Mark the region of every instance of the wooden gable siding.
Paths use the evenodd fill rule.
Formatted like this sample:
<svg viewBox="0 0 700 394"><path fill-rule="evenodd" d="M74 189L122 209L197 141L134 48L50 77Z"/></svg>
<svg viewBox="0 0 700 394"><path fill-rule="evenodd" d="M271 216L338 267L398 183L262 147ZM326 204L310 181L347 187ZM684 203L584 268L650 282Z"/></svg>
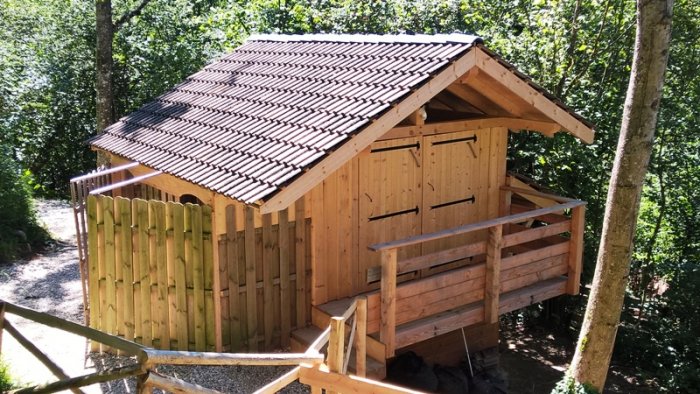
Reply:
<svg viewBox="0 0 700 394"><path fill-rule="evenodd" d="M505 185L506 167L507 130L504 126L483 129L447 133L431 136L385 140L373 144L324 180L305 196L310 205L312 248L312 304L317 305L377 288L378 284L367 284L368 269L379 265L379 254L367 250L367 246L376 243L455 226L455 215L463 224L498 217L500 187ZM430 207L426 207L426 179L438 178L441 174L425 174L424 170L427 165L434 171L450 173L460 168L459 157L446 157L450 152L440 152L439 165L430 166L427 155L431 154L430 142L461 138L468 134L477 134L478 142L475 153L481 160L462 171L473 185L478 209L466 214L458 206L430 214ZM419 215L407 214L384 219L387 227L383 227L367 220L371 215L404 210L419 207ZM373 165L369 155L376 155L372 160L386 163L389 167L382 169ZM460 183L450 184L447 175L442 182L447 188L459 187ZM408 146L400 151L382 151L385 147ZM404 253L419 255L427 252L418 248ZM447 199L460 194L449 190L443 197ZM407 147L419 142L422 148L418 150ZM368 202L377 198L384 201L379 205ZM415 184L415 188L405 183L411 178ZM400 152L392 158L388 152ZM425 275L434 274L442 269L438 269Z"/></svg>

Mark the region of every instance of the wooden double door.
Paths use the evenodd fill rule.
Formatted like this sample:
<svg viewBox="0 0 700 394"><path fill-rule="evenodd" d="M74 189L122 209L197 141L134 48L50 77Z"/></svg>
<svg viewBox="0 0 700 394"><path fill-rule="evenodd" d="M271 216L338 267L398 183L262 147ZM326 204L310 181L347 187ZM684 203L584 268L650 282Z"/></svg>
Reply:
<svg viewBox="0 0 700 394"><path fill-rule="evenodd" d="M487 188L489 180L489 129L382 141L374 143L368 152L364 152L359 159L359 243L358 282L360 292L378 288L380 273L380 262L379 253L368 250L369 245L437 231L487 219ZM443 240L402 248L399 252L399 260L449 248L474 241L470 236L458 236ZM412 272L399 277L400 281L431 274L429 272Z"/></svg>

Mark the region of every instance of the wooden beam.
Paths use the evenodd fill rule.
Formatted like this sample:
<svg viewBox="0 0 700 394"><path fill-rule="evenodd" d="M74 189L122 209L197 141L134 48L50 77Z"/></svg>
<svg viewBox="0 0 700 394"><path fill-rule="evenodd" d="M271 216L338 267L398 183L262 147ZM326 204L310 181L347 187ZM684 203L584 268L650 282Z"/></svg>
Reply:
<svg viewBox="0 0 700 394"><path fill-rule="evenodd" d="M356 359L355 372L359 377L366 377L367 338L367 296L361 296L356 299L357 303L355 314L355 319L357 334L354 343L356 351Z"/></svg>
<svg viewBox="0 0 700 394"><path fill-rule="evenodd" d="M500 286L501 258L502 236L502 225L489 228L486 255L487 255L485 277L484 302L484 322L492 324L498 322L498 317Z"/></svg>
<svg viewBox="0 0 700 394"><path fill-rule="evenodd" d="M166 173L163 173L151 178L145 179L141 182L164 191L167 193L178 197L184 194L190 194L195 196L205 204L209 205L213 205L212 196L212 191ZM157 171L154 169L143 165L139 165L129 169L130 173L135 176L139 176ZM110 163L120 165L128 160L110 153ZM228 199L232 201L236 200Z"/></svg>
<svg viewBox="0 0 700 394"><path fill-rule="evenodd" d="M594 136L593 130L577 119L567 111L556 104L526 82L516 75L510 70L479 48L475 48L476 58L476 64L479 69L502 85L506 87L546 116L562 126L565 130L587 143L592 143Z"/></svg>
<svg viewBox="0 0 700 394"><path fill-rule="evenodd" d="M404 239L370 245L368 248L375 251L380 251L399 248L443 238L450 236L463 234L475 231L487 229L498 225L521 222L531 218L551 213L564 211L585 204L585 202L576 200L575 201L559 204L546 208L537 209L512 215L461 226L436 232L408 237Z"/></svg>
<svg viewBox="0 0 700 394"><path fill-rule="evenodd" d="M76 377L64 379L59 381L41 385L27 387L10 392L14 394L27 394L52 393L59 392L64 390L73 389L99 383L127 378L141 373L142 369L140 365L131 365L129 366L116 368Z"/></svg>
<svg viewBox="0 0 700 394"><path fill-rule="evenodd" d="M443 122L428 123L422 126L400 126L393 128L379 138L378 141L401 138L449 133L460 131L483 129L497 127L505 127L512 130L528 130L541 132L546 135L550 135L561 129L561 126L552 122L545 122L537 120L523 119L508 117L483 117L473 119Z"/></svg>
<svg viewBox="0 0 700 394"><path fill-rule="evenodd" d="M398 253L396 248L381 250L381 265L382 269L380 289L381 298L380 329L380 341L386 345L386 359L390 358L394 356L395 349L396 319L396 295L397 273L397 259Z"/></svg>
<svg viewBox="0 0 700 394"><path fill-rule="evenodd" d="M144 384L150 387L158 388L171 393L193 394L222 394L221 392L203 387L195 384L189 383L183 380L173 377L169 377L150 371L147 375Z"/></svg>
<svg viewBox="0 0 700 394"><path fill-rule="evenodd" d="M45 354L29 340L16 330L14 326L9 321L5 320L3 324L6 331L13 337L28 351L50 370L55 376L62 380L71 378L65 373L65 371L56 364ZM73 393L80 394L84 392L74 387L70 389Z"/></svg>
<svg viewBox="0 0 700 394"><path fill-rule="evenodd" d="M294 368L277 379L267 384L261 388L254 392L254 394L272 394L276 393L280 391L285 387L293 382L299 378L299 372L301 367Z"/></svg>
<svg viewBox="0 0 700 394"><path fill-rule="evenodd" d="M161 364L176 365L266 365L272 366L289 365L298 365L301 363L307 363L314 364L323 362L323 355L310 353L226 353L204 352L172 351L145 349L142 363L147 368Z"/></svg>
<svg viewBox="0 0 700 394"><path fill-rule="evenodd" d="M154 172L144 174L133 178L122 181L89 191L93 195L98 195L106 192L136 183L141 182L149 178L162 174L162 171L152 171Z"/></svg>
<svg viewBox="0 0 700 394"><path fill-rule="evenodd" d="M333 372L341 372L343 367L344 361L345 322L342 317L332 317L330 324L330 335L328 349L328 358L327 362L329 370Z"/></svg>
<svg viewBox="0 0 700 394"><path fill-rule="evenodd" d="M262 213L274 212L286 208L316 185L367 147L388 130L415 111L474 66L475 62L474 48L447 67L428 82L419 88L364 129L298 178L290 185L265 202L260 208Z"/></svg>
<svg viewBox="0 0 700 394"><path fill-rule="evenodd" d="M496 103L489 99L478 91L462 83L453 83L447 87L447 91L467 102L472 106L485 114L496 116L511 117L512 115Z"/></svg>
<svg viewBox="0 0 700 394"><path fill-rule="evenodd" d="M322 388L328 390L345 393L390 394L409 393L420 394L421 392L357 376L338 374L325 370L321 367L314 367L302 365L298 375L301 383L306 384L312 387L312 393L317 392L321 392Z"/></svg>
<svg viewBox="0 0 700 394"><path fill-rule="evenodd" d="M583 246L585 227L585 205L582 205L572 210L569 254L568 269L568 277L566 290L567 294L574 295L579 294L580 281L580 277L582 269L582 262Z"/></svg>
<svg viewBox="0 0 700 394"><path fill-rule="evenodd" d="M135 162L124 162L126 163L121 165L100 171L95 172L86 174L76 177L70 179L70 182L74 183L98 177L115 173L131 169L140 165L139 163Z"/></svg>
<svg viewBox="0 0 700 394"><path fill-rule="evenodd" d="M144 347L136 343L83 326L48 314L39 312L6 302L6 313L10 313L41 324L75 334L104 344L123 351L131 355L136 355L140 354Z"/></svg>

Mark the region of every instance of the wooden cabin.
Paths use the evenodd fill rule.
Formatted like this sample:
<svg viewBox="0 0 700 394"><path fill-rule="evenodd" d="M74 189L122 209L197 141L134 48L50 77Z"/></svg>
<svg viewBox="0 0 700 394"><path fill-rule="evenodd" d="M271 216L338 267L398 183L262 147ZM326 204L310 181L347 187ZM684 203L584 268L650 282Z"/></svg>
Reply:
<svg viewBox="0 0 700 394"><path fill-rule="evenodd" d="M368 299L368 352L379 364L409 348L433 360L464 356L463 332L472 351L497 345L499 315L560 295L579 293L585 203L544 193L506 173L508 132L568 133L589 144L593 138L592 125L486 47L478 36L453 34L447 35L265 35L251 37L240 47L122 119L91 140L92 147L110 155L113 170L98 192L211 206L212 260L206 310L213 313L210 350L254 350L278 346L297 348L318 334L332 315L340 315L357 295ZM145 321L129 334L139 342L143 335L156 336L158 329L148 330ZM119 267L113 279L132 292L139 274L119 279ZM188 349L174 344L178 333L164 331L168 339L159 346ZM168 277L171 290L162 290L161 299L172 298L177 277ZM171 310L170 321L178 331L173 315L180 316L191 303Z"/></svg>

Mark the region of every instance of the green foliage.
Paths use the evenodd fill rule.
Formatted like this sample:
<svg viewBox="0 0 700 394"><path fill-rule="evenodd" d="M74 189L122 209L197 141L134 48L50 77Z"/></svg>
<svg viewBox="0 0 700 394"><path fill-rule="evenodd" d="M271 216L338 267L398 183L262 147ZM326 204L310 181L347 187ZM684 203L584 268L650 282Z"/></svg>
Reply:
<svg viewBox="0 0 700 394"><path fill-rule="evenodd" d="M140 14L116 32L114 43L116 116L126 114L169 88L216 57L240 44L249 34L324 32L349 33L448 33L456 31L478 34L492 48L596 125L596 139L590 146L562 133L552 138L525 132L510 134L508 169L527 175L556 192L587 201L583 282L590 281L595 264L609 179L629 76L635 31L635 2L631 0L487 0L248 0L152 0ZM698 272L700 265L700 130L699 120L700 82L696 61L700 56L700 3L696 0L676 0L669 70L658 122L658 135L644 193L635 247L628 301L613 362L637 367L640 375L657 380L662 390L688 392L698 386L692 371L700 369L696 336L700 313L683 313L700 295ZM87 1L49 0L0 0L0 145L10 146L2 166L13 166L9 174L20 175L13 158L26 173L36 193L46 195L66 195L69 178L94 167L94 155L83 142L95 133L94 64L94 2ZM549 319L572 332L577 330L585 299L572 297L567 300L535 306L520 314L516 319ZM116 20L141 0L112 0Z"/></svg>
<svg viewBox="0 0 700 394"><path fill-rule="evenodd" d="M0 263L8 261L31 252L32 248L42 247L48 236L44 229L37 224L31 195L28 184L10 155L9 149L0 145L0 200L2 204L0 211Z"/></svg>
<svg viewBox="0 0 700 394"><path fill-rule="evenodd" d="M589 385L576 382L574 378L567 374L559 381L555 387L551 392L551 394L598 394L598 391L596 389Z"/></svg>
<svg viewBox="0 0 700 394"><path fill-rule="evenodd" d="M16 386L9 372L9 369L5 361L0 358L0 392L4 393L12 389Z"/></svg>

